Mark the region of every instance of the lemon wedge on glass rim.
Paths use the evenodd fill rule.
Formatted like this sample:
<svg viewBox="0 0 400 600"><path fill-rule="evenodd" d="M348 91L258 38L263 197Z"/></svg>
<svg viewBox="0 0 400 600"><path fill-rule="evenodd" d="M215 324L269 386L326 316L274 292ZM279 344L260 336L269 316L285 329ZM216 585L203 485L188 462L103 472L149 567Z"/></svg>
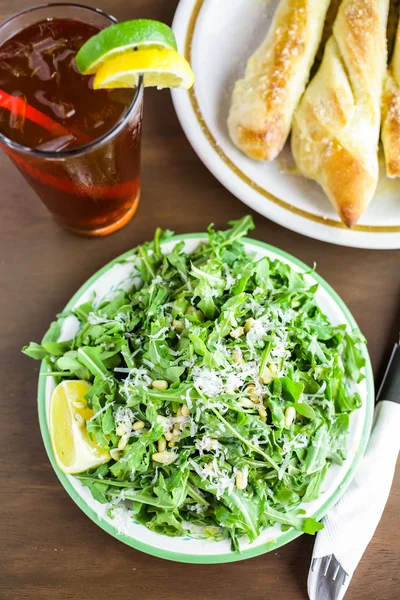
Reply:
<svg viewBox="0 0 400 600"><path fill-rule="evenodd" d="M188 62L178 52L168 49L151 48L124 53L108 61L96 72L93 85L95 89L126 88L132 88L138 85L140 75L143 75L144 87L154 86L159 89L164 88L179 88L188 89L193 85L194 79L193 72Z"/></svg>
<svg viewBox="0 0 400 600"><path fill-rule="evenodd" d="M137 86L141 75L145 87L190 89L194 81L194 74L187 60L178 52L175 37L171 28L161 22L144 19L139 19L115 24L101 31L88 40L81 48L76 57L76 63L80 71L84 74L95 74L93 85L94 89L133 88Z"/></svg>
<svg viewBox="0 0 400 600"><path fill-rule="evenodd" d="M55 458L59 467L64 473L75 474L97 467L110 460L109 452L99 447L89 436L86 429L85 422L93 416L93 410L88 407L84 396L92 386L84 380L67 380L60 383L54 390L51 397L49 421L51 442Z"/></svg>

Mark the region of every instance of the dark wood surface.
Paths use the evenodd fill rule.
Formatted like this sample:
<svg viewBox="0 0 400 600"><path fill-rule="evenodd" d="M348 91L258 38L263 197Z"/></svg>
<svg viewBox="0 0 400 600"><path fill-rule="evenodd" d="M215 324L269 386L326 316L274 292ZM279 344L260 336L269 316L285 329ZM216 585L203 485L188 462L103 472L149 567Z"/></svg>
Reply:
<svg viewBox="0 0 400 600"><path fill-rule="evenodd" d="M0 263L1 285L0 312L0 362L2 375L0 425L0 490L0 599L19 600L106 600L110 598L150 600L298 600L307 598L306 582L313 542L313 538L304 536L275 552L240 563L216 566L185 565L164 561L135 551L103 532L84 515L63 490L48 462L40 436L36 410L36 390L39 365L20 354L20 348L30 340L40 340L50 321L82 283L106 262L130 248L150 238L156 225L182 232L202 231L211 220L221 227L227 220L245 215L249 210L220 185L200 162L182 133L168 92L146 91L142 171L142 199L137 215L125 229L105 239L78 238L58 229L33 193L4 155L0 155ZM311 265L316 261L319 273L336 289L352 311L367 339L376 377L379 381L400 326L400 296L399 251L369 251L333 246L294 234L255 214L257 228L253 235L291 253ZM399 520L400 478L398 473L383 518L357 570L347 596L349 600L398 600L400 596L400 525ZM177 0L103 0L90 3L113 13L121 20L147 16L171 23ZM0 19L35 3L24 1L0 0Z"/></svg>

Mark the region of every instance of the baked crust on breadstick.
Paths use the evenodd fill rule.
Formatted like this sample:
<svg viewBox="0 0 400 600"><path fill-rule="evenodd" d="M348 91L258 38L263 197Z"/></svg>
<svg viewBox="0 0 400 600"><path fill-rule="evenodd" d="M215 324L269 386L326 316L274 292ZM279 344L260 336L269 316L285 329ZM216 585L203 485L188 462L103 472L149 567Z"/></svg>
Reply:
<svg viewBox="0 0 400 600"><path fill-rule="evenodd" d="M228 126L231 139L237 147L250 157L259 160L273 160L281 151L289 134L294 110L306 86L321 38L325 19L330 0L281 0L276 10L266 39L248 61L243 79L236 82L233 92L228 120Z"/></svg>
<svg viewBox="0 0 400 600"><path fill-rule="evenodd" d="M388 177L393 178L400 176L400 20L397 29L393 54L385 82L382 100L382 126L381 137L384 149L385 156L386 170Z"/></svg>
<svg viewBox="0 0 400 600"><path fill-rule="evenodd" d="M319 69L307 88L294 115L292 126L292 150L297 167L303 175L317 181L323 188L345 224L350 227L356 224L375 193L378 177L378 152L381 100L387 60L386 28L389 0L343 0L334 23L332 36L327 43L322 62Z"/></svg>

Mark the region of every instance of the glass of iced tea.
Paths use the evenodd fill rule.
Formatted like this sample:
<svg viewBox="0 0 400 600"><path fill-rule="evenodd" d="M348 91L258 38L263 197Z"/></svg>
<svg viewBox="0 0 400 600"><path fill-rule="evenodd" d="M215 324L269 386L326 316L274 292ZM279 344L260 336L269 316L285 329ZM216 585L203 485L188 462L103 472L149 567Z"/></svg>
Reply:
<svg viewBox="0 0 400 600"><path fill-rule="evenodd" d="M91 76L80 75L75 63L75 55L86 40L102 29L116 22L113 18L96 9L70 4L51 4L27 10L12 17L0 26L0 145L16 165L60 225L74 233L93 236L106 235L124 226L132 217L138 205L140 190L140 150L143 96L143 87L141 81L136 89L93 90Z"/></svg>

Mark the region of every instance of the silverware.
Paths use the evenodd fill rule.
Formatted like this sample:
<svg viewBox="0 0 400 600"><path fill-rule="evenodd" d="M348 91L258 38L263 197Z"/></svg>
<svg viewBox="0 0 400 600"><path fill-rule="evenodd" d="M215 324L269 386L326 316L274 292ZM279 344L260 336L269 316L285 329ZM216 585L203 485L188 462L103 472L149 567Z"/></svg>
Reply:
<svg viewBox="0 0 400 600"><path fill-rule="evenodd" d="M317 574L316 588L314 588L317 600L336 600L343 597L345 591L342 587L349 582L349 575L332 553L331 555L315 558L311 562L311 572ZM376 399L376 403L383 400L395 403L400 405L400 340L395 344L379 390Z"/></svg>
<svg viewBox="0 0 400 600"><path fill-rule="evenodd" d="M318 558L312 559L311 571L319 570L317 586L319 600L336 600L339 594L340 589L346 582L348 575L334 556L335 555L331 555ZM323 577L325 578L329 576L334 583L328 587L324 585Z"/></svg>

